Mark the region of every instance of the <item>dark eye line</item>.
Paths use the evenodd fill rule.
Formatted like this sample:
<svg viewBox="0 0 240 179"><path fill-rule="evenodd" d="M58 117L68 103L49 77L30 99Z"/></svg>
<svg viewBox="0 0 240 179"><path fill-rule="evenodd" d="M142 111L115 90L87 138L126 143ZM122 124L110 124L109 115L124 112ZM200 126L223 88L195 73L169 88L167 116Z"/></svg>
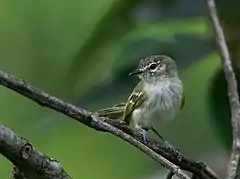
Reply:
<svg viewBox="0 0 240 179"><path fill-rule="evenodd" d="M154 69L157 67L158 63L154 62L150 64L149 67L149 68L153 70Z"/></svg>

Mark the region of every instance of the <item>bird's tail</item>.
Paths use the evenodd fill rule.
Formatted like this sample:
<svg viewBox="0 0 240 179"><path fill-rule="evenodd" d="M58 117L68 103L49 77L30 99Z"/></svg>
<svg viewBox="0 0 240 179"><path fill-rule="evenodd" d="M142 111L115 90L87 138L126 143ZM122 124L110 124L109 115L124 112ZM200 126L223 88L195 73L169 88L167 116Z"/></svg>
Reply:
<svg viewBox="0 0 240 179"><path fill-rule="evenodd" d="M125 107L125 103L119 103L119 104L112 106L114 107L103 109L99 109L101 110L96 111L96 114L101 117L107 117L111 119L121 119L124 113Z"/></svg>

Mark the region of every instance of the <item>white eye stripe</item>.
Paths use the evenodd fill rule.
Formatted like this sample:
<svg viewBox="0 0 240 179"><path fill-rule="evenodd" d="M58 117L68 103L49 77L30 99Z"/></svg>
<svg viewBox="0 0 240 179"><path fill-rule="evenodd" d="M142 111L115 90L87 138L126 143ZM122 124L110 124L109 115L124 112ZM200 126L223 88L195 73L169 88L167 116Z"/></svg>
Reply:
<svg viewBox="0 0 240 179"><path fill-rule="evenodd" d="M162 64L164 65L161 65L160 70L165 71L166 69L166 64Z"/></svg>

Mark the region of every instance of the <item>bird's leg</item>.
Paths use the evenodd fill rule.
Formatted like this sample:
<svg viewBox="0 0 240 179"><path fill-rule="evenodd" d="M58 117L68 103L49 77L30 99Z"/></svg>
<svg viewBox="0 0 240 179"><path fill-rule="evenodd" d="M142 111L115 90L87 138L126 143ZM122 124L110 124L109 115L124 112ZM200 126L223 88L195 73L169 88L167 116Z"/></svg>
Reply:
<svg viewBox="0 0 240 179"><path fill-rule="evenodd" d="M144 144L147 144L149 140L149 138L146 130L142 128L141 127L140 134L142 135Z"/></svg>
<svg viewBox="0 0 240 179"><path fill-rule="evenodd" d="M144 144L147 144L149 140L149 138L147 132L147 131L149 131L144 128L138 125L135 126L135 127L139 132L141 135L142 135Z"/></svg>
<svg viewBox="0 0 240 179"><path fill-rule="evenodd" d="M171 145L168 141L163 138L160 134L153 126L151 126L143 128L146 130L144 131L152 130L165 144L169 147L174 150L178 151L180 150L176 148Z"/></svg>
<svg viewBox="0 0 240 179"><path fill-rule="evenodd" d="M153 126L150 126L142 128L146 131L152 130L154 133L155 134L163 141L165 142L166 141L160 134Z"/></svg>
<svg viewBox="0 0 240 179"><path fill-rule="evenodd" d="M148 130L152 130L162 141L166 141L160 134L153 126L148 127Z"/></svg>

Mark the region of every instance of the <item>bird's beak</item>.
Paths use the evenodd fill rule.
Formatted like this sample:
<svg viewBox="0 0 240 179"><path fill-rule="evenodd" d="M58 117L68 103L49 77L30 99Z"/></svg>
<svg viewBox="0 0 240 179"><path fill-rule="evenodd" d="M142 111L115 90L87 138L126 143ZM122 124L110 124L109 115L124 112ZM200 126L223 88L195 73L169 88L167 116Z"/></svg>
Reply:
<svg viewBox="0 0 240 179"><path fill-rule="evenodd" d="M129 76L137 75L143 73L143 69L137 69L133 71L134 72L129 73Z"/></svg>

